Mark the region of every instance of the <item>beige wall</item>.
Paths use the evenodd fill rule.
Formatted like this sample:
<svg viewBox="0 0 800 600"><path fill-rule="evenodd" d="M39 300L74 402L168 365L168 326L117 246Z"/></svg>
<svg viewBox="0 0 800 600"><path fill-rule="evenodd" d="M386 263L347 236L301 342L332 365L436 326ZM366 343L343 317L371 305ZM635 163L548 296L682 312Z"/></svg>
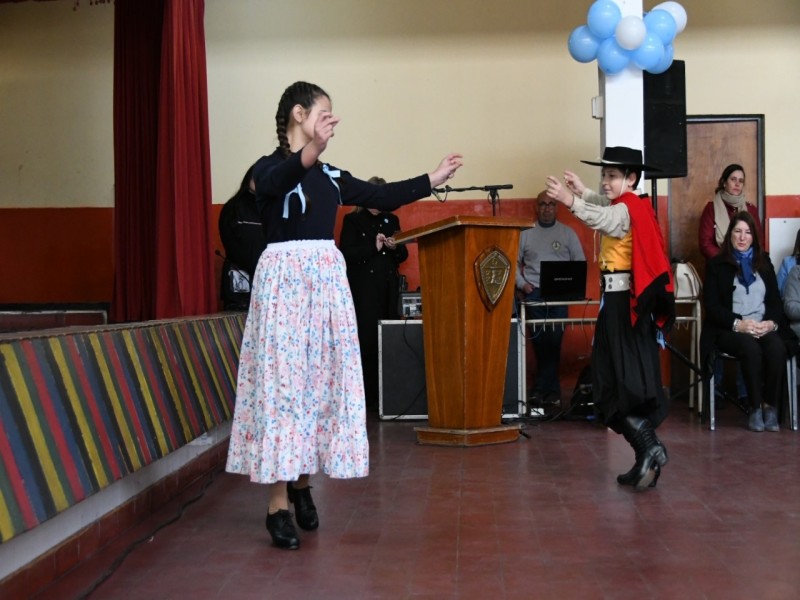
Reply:
<svg viewBox="0 0 800 600"><path fill-rule="evenodd" d="M49 2L25 2L0 5L0 207L34 207L113 206L113 150L112 145L113 5L88 6L86 1L75 11L71 0Z"/></svg>
<svg viewBox="0 0 800 600"><path fill-rule="evenodd" d="M590 183L596 170L576 162L599 154L599 124L590 117L590 98L598 93L596 64L578 64L567 53L566 40L572 28L584 23L590 0L487 1L385 0L205 0L213 196L220 203L234 192L247 165L275 146L274 113L281 91L298 78L318 83L329 92L342 122L325 158L365 178L375 174L394 179L432 169L444 152L462 151L466 164L452 186L514 183L504 199L536 195L546 174L572 166ZM109 206L113 204L112 96L113 48L113 4L73 7L74 1L0 3L0 207ZM687 28L676 40L676 58L686 61L688 114L766 114L766 192L771 195L800 194L795 174L800 122L795 113L800 90L800 0L682 0L689 16Z"/></svg>

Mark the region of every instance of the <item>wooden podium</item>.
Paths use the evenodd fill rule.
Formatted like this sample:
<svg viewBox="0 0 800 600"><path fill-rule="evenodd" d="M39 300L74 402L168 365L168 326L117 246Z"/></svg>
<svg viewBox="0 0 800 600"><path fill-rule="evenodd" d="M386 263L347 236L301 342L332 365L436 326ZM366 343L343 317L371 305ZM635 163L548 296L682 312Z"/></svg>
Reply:
<svg viewBox="0 0 800 600"><path fill-rule="evenodd" d="M519 425L501 425L504 384L520 230L531 226L531 221L514 218L467 216L455 216L394 236L398 243L418 242L423 318L423 328L429 427L416 427L418 443L451 446L478 446L516 441L519 436Z"/></svg>

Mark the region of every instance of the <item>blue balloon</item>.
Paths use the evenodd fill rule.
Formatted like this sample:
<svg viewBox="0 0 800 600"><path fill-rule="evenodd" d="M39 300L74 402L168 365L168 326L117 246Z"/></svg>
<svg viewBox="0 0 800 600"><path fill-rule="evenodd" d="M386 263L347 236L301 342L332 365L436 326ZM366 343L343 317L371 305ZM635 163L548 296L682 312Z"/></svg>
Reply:
<svg viewBox="0 0 800 600"><path fill-rule="evenodd" d="M627 66L630 60L630 56L629 52L620 47L614 38L608 38L601 43L598 52L597 61L601 70L607 74L612 75L620 72Z"/></svg>
<svg viewBox="0 0 800 600"><path fill-rule="evenodd" d="M568 44L569 52L573 59L582 63L586 63L590 62L596 58L600 42L589 29L585 24L574 29L569 37Z"/></svg>
<svg viewBox="0 0 800 600"><path fill-rule="evenodd" d="M591 5L587 15L587 21L588 27L595 36L601 41L613 36L616 27L621 18L621 12L619 7L612 0L597 0Z"/></svg>
<svg viewBox="0 0 800 600"><path fill-rule="evenodd" d="M674 48L672 44L669 44L664 47L664 53L660 61L652 68L647 69L648 72L654 74L659 74L665 72L672 64L674 56Z"/></svg>
<svg viewBox="0 0 800 600"><path fill-rule="evenodd" d="M658 35L664 45L672 43L677 31L677 25L673 16L665 10L661 9L655 9L646 14L643 20L648 32Z"/></svg>
<svg viewBox="0 0 800 600"><path fill-rule="evenodd" d="M659 37L653 33L649 32L645 35L645 39L639 47L631 53L631 57L635 65L643 70L649 70L657 65L662 60L664 53L664 45Z"/></svg>

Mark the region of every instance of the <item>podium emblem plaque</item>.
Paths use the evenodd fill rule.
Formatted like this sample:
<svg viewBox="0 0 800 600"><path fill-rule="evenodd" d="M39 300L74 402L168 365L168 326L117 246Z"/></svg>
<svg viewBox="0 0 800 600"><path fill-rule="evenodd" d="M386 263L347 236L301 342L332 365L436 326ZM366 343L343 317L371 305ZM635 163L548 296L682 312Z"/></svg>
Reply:
<svg viewBox="0 0 800 600"><path fill-rule="evenodd" d="M474 271L481 300L488 311L493 311L507 284L511 268L511 263L507 256L496 246L492 246L483 250L474 263Z"/></svg>

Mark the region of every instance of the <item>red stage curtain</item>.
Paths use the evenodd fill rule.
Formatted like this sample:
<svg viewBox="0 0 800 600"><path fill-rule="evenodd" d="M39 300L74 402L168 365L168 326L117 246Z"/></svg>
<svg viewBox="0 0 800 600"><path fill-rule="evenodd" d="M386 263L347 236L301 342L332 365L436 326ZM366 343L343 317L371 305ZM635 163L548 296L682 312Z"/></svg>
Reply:
<svg viewBox="0 0 800 600"><path fill-rule="evenodd" d="M203 26L204 0L117 0L115 30L115 166L117 181L115 220L115 288L112 315L115 321L132 321L190 316L215 312L216 306L212 245L210 233L211 213L210 163L204 30Z"/></svg>
<svg viewBox="0 0 800 600"><path fill-rule="evenodd" d="M154 315L155 249L156 182L158 115L158 98L161 52L161 35L164 7L164 0L117 0L115 5L114 60L114 132L115 196L114 221L114 291L110 317L113 322L141 321L152 319Z"/></svg>
<svg viewBox="0 0 800 600"><path fill-rule="evenodd" d="M156 319L212 313L216 308L212 246L210 235L211 199L207 88L204 29L204 0L167 0L165 5L161 60L161 79L159 117L156 230L158 259L156 266Z"/></svg>

